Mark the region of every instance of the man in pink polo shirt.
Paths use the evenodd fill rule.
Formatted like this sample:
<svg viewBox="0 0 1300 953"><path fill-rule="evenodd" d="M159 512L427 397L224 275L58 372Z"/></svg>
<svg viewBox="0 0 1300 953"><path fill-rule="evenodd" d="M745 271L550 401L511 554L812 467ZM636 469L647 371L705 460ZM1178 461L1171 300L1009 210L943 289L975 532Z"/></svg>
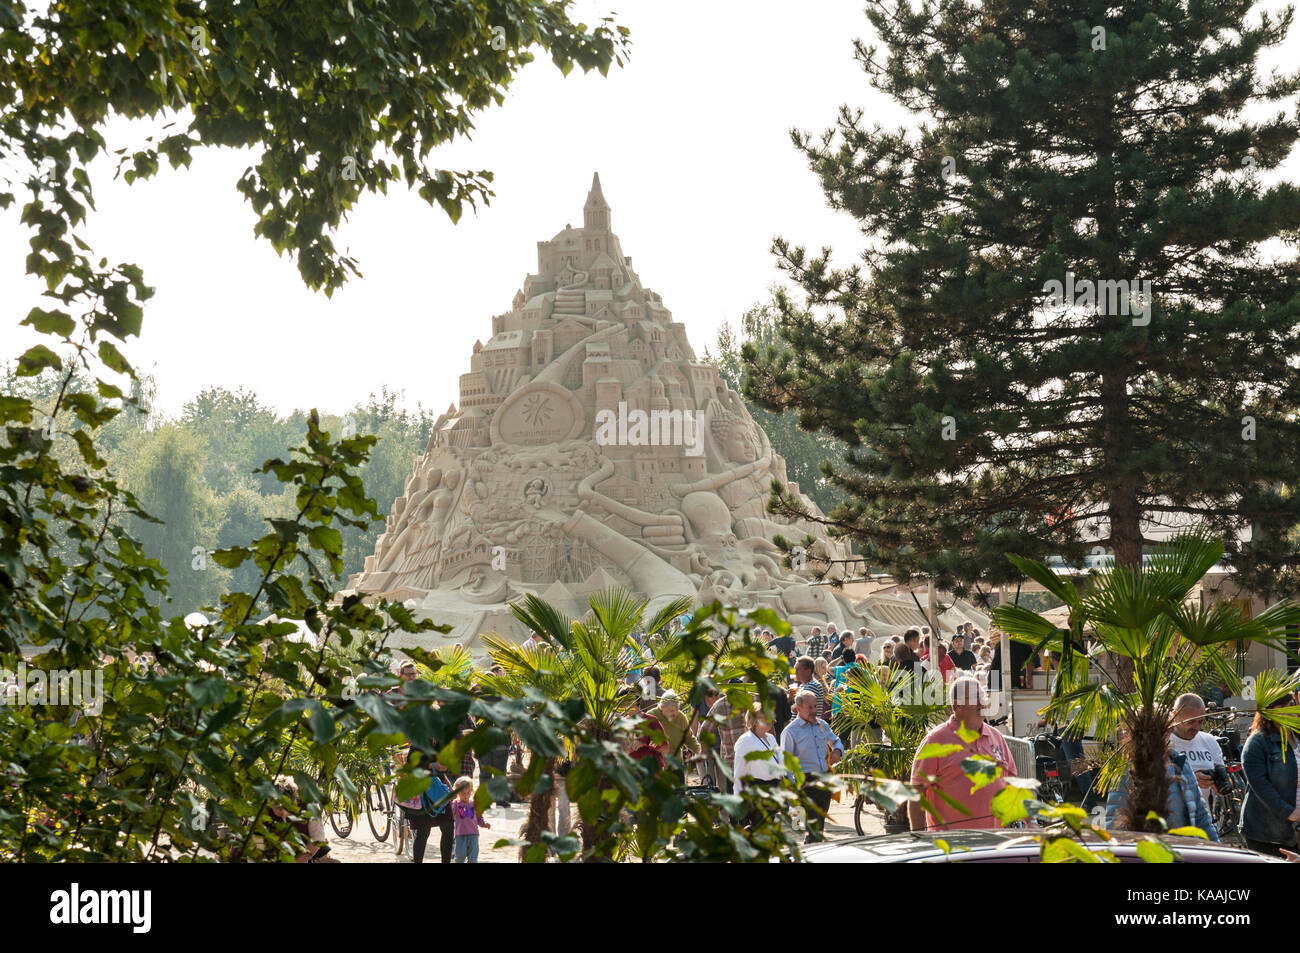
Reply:
<svg viewBox="0 0 1300 953"><path fill-rule="evenodd" d="M992 815L991 804L993 797L1006 786L1005 778L1016 775L1015 764L1008 745L1000 732L983 722L983 712L987 706L987 692L977 679L962 676L951 684L948 695L953 714L950 718L930 731L922 742L918 752L928 745L959 745L962 749L941 757L918 758L914 761L911 779L913 784L923 787L927 799L938 811L941 819L936 819L916 802L909 802L910 828L915 831L966 828L999 828L999 823ZM991 756L1002 769L1001 776L973 792L973 783L962 770L961 761L977 755ZM965 807L970 815L963 814L932 792L937 787L946 795ZM958 734L959 724L979 736L966 743Z"/></svg>

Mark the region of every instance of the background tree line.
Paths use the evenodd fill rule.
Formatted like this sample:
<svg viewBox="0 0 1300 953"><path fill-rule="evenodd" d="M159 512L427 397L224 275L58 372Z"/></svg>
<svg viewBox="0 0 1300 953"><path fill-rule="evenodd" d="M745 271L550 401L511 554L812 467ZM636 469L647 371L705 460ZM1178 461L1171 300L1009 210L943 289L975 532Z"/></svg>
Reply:
<svg viewBox="0 0 1300 953"><path fill-rule="evenodd" d="M294 511L296 490L259 469L266 460L284 457L286 448L301 444L307 433L307 413L298 409L284 416L261 402L254 391L209 386L185 404L176 419L152 411L157 392L152 379L142 374L134 388L139 406L129 406L96 433L96 447L123 486L157 522L130 516L118 520L168 572L171 609L182 614L213 604L226 590L254 591L258 572L251 563L230 571L216 564L209 555L213 550L240 545L265 533L268 519L288 518ZM372 434L379 439L359 473L368 494L385 514L402 491L414 457L423 453L436 416L417 402L414 410L404 406L404 395L383 388L341 415L322 414L322 427L333 434ZM49 413L63 380L50 371L35 377L17 377L9 364L4 368L3 393L30 399L40 413ZM343 579L360 570L384 527L382 520L366 528L342 527ZM70 466L79 451L69 435L84 427L71 410L63 410L50 425L55 452Z"/></svg>

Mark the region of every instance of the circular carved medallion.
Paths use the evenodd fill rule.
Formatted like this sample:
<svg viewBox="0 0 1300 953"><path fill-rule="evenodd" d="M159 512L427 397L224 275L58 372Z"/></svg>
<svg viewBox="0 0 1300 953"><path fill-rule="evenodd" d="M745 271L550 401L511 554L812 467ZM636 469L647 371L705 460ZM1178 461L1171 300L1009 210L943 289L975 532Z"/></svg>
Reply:
<svg viewBox="0 0 1300 953"><path fill-rule="evenodd" d="M581 404L571 392L559 385L546 382L537 382L525 385L507 398L492 418L490 427L492 442L531 446L545 445L575 439L584 431L585 415Z"/></svg>

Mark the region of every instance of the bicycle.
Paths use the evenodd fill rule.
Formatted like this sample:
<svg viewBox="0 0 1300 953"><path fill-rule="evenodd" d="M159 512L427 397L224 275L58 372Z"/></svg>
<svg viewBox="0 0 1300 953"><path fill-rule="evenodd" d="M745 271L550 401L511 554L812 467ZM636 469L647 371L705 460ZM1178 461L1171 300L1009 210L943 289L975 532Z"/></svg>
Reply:
<svg viewBox="0 0 1300 953"><path fill-rule="evenodd" d="M1223 755L1225 763L1239 762L1242 740L1240 731L1235 724L1241 713L1235 708L1211 710L1206 716L1206 730L1217 742Z"/></svg>
<svg viewBox="0 0 1300 953"><path fill-rule="evenodd" d="M397 813L396 824L396 830L394 837L395 854L399 856L406 854L408 858L413 860L413 850L414 834L409 821L400 807L395 805L394 808Z"/></svg>
<svg viewBox="0 0 1300 953"><path fill-rule="evenodd" d="M1066 802L1068 793L1067 782L1061 778L1061 769L1063 764L1069 766L1061 745L1062 730L1059 726L1038 731L1031 737L1035 759L1035 772L1040 783L1038 799L1049 806L1056 806Z"/></svg>
<svg viewBox="0 0 1300 953"><path fill-rule="evenodd" d="M863 818L867 809L867 805L872 803L867 800L863 795L859 794L855 799L854 810L854 824L856 832L860 836L865 836L866 832L863 822Z"/></svg>
<svg viewBox="0 0 1300 953"><path fill-rule="evenodd" d="M1240 762L1241 733L1236 724L1241 713L1235 708L1212 709L1206 716L1207 731L1217 742L1223 755L1224 767L1214 766L1212 785L1206 794L1211 816L1222 841L1232 841L1244 847L1244 839L1239 828L1241 803L1247 791Z"/></svg>
<svg viewBox="0 0 1300 953"><path fill-rule="evenodd" d="M327 812L328 819L331 827L339 838L345 839L349 837L355 824L356 810L355 805L344 796L341 786L337 781L329 785L328 796L329 808Z"/></svg>
<svg viewBox="0 0 1300 953"><path fill-rule="evenodd" d="M392 829L393 813L396 808L396 804L393 798L393 783L374 783L367 787L365 797L365 808L368 824L375 838L381 843L386 841Z"/></svg>
<svg viewBox="0 0 1300 953"><path fill-rule="evenodd" d="M1232 842L1245 847L1244 838L1239 829L1240 806L1246 792L1241 763L1232 763L1225 766L1214 766L1213 782L1207 794L1207 799L1211 817L1219 834L1221 842Z"/></svg>

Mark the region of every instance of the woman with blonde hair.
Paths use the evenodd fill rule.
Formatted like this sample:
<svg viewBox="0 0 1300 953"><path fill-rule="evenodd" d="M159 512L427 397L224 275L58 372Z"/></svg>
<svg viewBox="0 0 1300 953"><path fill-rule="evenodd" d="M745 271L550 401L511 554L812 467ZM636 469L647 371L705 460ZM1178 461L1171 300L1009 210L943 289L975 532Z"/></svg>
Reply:
<svg viewBox="0 0 1300 953"><path fill-rule="evenodd" d="M761 703L756 702L743 714L746 730L735 742L733 772L735 794L741 794L746 780L751 784L778 782L786 773L780 746L773 733L771 723L763 713ZM768 753L768 757L749 760L746 755L755 751Z"/></svg>
<svg viewBox="0 0 1300 953"><path fill-rule="evenodd" d="M829 716L833 691L827 675L829 664L825 657L817 657L814 661L814 677L823 687L821 707L819 717L829 722Z"/></svg>

